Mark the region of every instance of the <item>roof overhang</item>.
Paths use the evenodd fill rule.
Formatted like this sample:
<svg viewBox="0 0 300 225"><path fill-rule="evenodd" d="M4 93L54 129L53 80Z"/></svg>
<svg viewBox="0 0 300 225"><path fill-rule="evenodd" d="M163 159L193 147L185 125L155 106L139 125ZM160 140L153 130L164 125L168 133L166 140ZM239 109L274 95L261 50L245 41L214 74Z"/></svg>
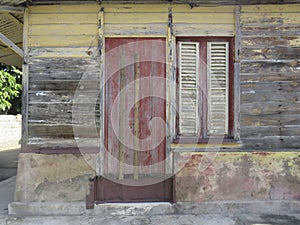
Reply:
<svg viewBox="0 0 300 225"><path fill-rule="evenodd" d="M30 0L29 3L32 4L38 5L43 4L80 4L101 3L124 4L136 3L143 4L164 4L168 3L179 4L187 4L196 6L205 4L205 5L209 4L220 5L240 5L263 4L293 4L300 3L300 0L97 0L91 1L79 0L75 1L69 0L58 1L52 0Z"/></svg>
<svg viewBox="0 0 300 225"><path fill-rule="evenodd" d="M21 67L23 60L23 52L22 48L23 38L23 23L24 5L26 4L26 0L0 0L0 63Z"/></svg>

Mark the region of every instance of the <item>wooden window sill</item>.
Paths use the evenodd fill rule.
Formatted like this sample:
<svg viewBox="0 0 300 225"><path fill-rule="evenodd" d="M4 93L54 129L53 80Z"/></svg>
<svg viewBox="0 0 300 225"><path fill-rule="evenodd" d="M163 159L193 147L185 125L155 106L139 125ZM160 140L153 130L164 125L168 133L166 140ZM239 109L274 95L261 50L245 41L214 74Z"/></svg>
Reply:
<svg viewBox="0 0 300 225"><path fill-rule="evenodd" d="M239 142L231 140L229 143L229 141L225 142L213 143L209 142L205 143L172 143L171 145L171 149L175 150L179 150L179 151L184 149L185 150L192 149L190 150L199 149L204 149L211 148L209 149L220 148L238 148L242 146L243 145Z"/></svg>

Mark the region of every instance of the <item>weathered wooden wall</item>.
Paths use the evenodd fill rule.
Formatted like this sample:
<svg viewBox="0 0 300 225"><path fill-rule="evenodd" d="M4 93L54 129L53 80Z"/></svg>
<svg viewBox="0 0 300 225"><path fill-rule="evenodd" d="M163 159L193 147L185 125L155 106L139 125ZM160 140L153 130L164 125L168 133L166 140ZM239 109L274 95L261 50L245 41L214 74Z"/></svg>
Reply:
<svg viewBox="0 0 300 225"><path fill-rule="evenodd" d="M77 147L75 137L81 137L80 140L87 143L81 143L82 146L95 147L99 146L98 135L97 130L95 133L95 125L99 130L99 102L97 104L100 87L100 71L98 55L98 18L99 6L95 5L88 6L41 6L29 8L28 27L28 79L28 140L27 147L37 148L46 147Z"/></svg>
<svg viewBox="0 0 300 225"><path fill-rule="evenodd" d="M80 130L78 135L84 137L88 146L99 146L99 139L95 135L95 125L99 130L99 121L100 107L96 103L100 89L100 65L98 45L98 15L100 8L104 7L104 37L168 37L168 13L172 11L173 19L173 35L178 36L234 36L237 29L234 25L234 6L205 7L195 7L191 9L188 5L170 5L166 4L156 5L131 5L104 4L100 5L71 5L33 6L29 7L28 29L28 52L25 57L28 61L28 83L28 147L76 147L74 131ZM255 5L241 7L240 19L241 43L240 61L241 65L240 77L241 83L234 84L241 86L241 100L240 135L244 149L257 149L292 148L299 147L300 127L299 83L300 29L299 5ZM74 120L74 110L73 106L74 98L80 94L78 112Z"/></svg>
<svg viewBox="0 0 300 225"><path fill-rule="evenodd" d="M300 148L300 104L299 100L300 94L300 81L299 77L300 69L300 9L299 5L273 5L271 6L242 6L241 11L241 72L240 76L241 84L241 138L244 146L257 149L261 148L265 148L274 150L282 148Z"/></svg>

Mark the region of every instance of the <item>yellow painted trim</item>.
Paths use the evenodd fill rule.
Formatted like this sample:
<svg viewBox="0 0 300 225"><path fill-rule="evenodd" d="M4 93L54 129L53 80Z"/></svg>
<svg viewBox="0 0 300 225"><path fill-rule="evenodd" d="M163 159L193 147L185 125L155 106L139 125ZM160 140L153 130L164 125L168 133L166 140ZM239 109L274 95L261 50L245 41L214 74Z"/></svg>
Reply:
<svg viewBox="0 0 300 225"><path fill-rule="evenodd" d="M30 13L42 14L61 13L98 13L99 9L100 11L100 6L97 4L92 4L90 5L49 5L35 6L31 6L29 7Z"/></svg>
<svg viewBox="0 0 300 225"><path fill-rule="evenodd" d="M173 143L171 144L171 148L202 148L210 148L227 147L233 148L235 147L239 147L243 146L239 143L231 142L233 143L229 143L213 144L205 144L207 143L199 144L177 144Z"/></svg>
<svg viewBox="0 0 300 225"><path fill-rule="evenodd" d="M29 20L29 24L31 25L36 24L97 24L97 13L73 13L69 14L57 13L52 13L50 14L30 14Z"/></svg>
<svg viewBox="0 0 300 225"><path fill-rule="evenodd" d="M97 35L98 26L95 24L44 24L42 25L34 25L29 27L29 35L41 36L58 35L58 36L65 35L90 35L92 36Z"/></svg>
<svg viewBox="0 0 300 225"><path fill-rule="evenodd" d="M174 13L173 18L173 23L175 24L179 23L178 24L182 23L183 24L216 24L234 24L234 14L233 12L231 13L219 13L215 14L211 13L188 13L190 14L184 13Z"/></svg>
<svg viewBox="0 0 300 225"><path fill-rule="evenodd" d="M97 46L98 42L97 36L71 36L65 35L67 36L33 36L29 37L28 42L29 46L32 47L68 47L73 46L71 47L84 46L89 46L87 47Z"/></svg>
<svg viewBox="0 0 300 225"><path fill-rule="evenodd" d="M162 13L168 13L168 7L171 5L165 4L121 4L107 4L103 3L105 4L101 4L101 7L104 7L104 11L107 13L129 13L133 12L134 13L139 12L143 12Z"/></svg>
<svg viewBox="0 0 300 225"><path fill-rule="evenodd" d="M104 12L104 17L105 23L114 24L136 24L134 23L143 24L152 24L167 23L168 21L168 14L166 13L142 13L138 12L126 13L110 13Z"/></svg>
<svg viewBox="0 0 300 225"><path fill-rule="evenodd" d="M234 13L234 6L220 6L202 7L195 7L191 9L189 5L187 4L175 4L177 5L172 5L172 9L173 13Z"/></svg>

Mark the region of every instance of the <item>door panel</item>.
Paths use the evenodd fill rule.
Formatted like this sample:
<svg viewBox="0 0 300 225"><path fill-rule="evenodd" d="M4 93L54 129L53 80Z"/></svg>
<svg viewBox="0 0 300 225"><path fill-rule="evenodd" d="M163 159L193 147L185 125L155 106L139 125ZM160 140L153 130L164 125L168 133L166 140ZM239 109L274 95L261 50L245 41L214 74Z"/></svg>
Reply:
<svg viewBox="0 0 300 225"><path fill-rule="evenodd" d="M166 156L166 147L165 132L166 134L165 115L165 62L166 56L165 52L166 46L165 39L151 38L106 38L105 43L106 109L105 110L105 144L106 149L105 154L104 176L124 183L132 179L136 181L156 178L163 179L165 171L164 161Z"/></svg>

